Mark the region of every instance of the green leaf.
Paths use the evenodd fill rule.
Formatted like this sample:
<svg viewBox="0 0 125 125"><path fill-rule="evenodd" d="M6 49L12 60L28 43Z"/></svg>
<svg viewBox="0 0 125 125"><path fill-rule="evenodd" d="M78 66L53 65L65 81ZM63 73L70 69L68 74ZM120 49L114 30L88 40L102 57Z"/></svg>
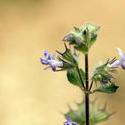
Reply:
<svg viewBox="0 0 125 125"><path fill-rule="evenodd" d="M67 73L67 77L68 81L74 85L81 87L82 87L82 85L78 72L76 68L73 69L68 71ZM78 69L80 70L80 74L84 83L85 83L85 73L82 69Z"/></svg>
<svg viewBox="0 0 125 125"><path fill-rule="evenodd" d="M93 92L101 92L111 94L115 93L119 87L120 86L117 86L113 83L112 83L108 85L104 85L95 89Z"/></svg>

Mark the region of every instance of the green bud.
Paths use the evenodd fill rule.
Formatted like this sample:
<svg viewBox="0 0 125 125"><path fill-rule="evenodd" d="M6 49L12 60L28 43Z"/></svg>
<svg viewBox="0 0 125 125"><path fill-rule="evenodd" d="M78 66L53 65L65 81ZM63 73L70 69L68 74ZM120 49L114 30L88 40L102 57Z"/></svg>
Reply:
<svg viewBox="0 0 125 125"><path fill-rule="evenodd" d="M102 84L106 84L112 81L110 80L113 78L111 73L115 71L114 70L110 65L110 63L112 60L111 61L107 61L105 64L101 64L95 68L94 73L93 71L93 76L92 77L95 82L95 83L100 82Z"/></svg>
<svg viewBox="0 0 125 125"><path fill-rule="evenodd" d="M90 24L86 24L85 26L82 26L78 28L76 27L74 27L75 31L73 32L68 33L63 39L63 41L66 41L70 43L68 44L74 45L74 48L83 53L88 53L88 52L90 48L94 43L96 41L97 35L97 31L98 31L100 27Z"/></svg>

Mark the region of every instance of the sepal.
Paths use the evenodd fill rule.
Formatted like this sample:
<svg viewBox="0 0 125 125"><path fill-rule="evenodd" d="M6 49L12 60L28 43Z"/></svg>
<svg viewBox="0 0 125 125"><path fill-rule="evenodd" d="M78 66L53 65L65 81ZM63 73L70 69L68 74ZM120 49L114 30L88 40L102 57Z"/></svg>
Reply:
<svg viewBox="0 0 125 125"><path fill-rule="evenodd" d="M58 60L62 62L63 62L63 66L61 70L67 70L67 71L72 69L76 67L77 65L78 67L78 55L76 53L72 53L71 50L72 49L67 48L66 44L64 44L65 46L65 51L62 53L58 51L56 51L59 55L58 56Z"/></svg>

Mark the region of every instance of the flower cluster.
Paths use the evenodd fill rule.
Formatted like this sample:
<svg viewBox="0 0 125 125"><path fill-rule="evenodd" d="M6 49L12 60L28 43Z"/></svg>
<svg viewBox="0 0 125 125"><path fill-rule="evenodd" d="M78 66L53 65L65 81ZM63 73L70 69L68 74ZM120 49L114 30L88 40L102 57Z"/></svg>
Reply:
<svg viewBox="0 0 125 125"><path fill-rule="evenodd" d="M69 44L74 45L74 48L82 52L83 53L88 53L89 49L93 44L96 40L97 36L97 31L98 31L100 27L98 26L96 26L91 24L87 24L84 26L82 26L78 28L79 27L74 27L74 30L76 31L68 33L63 39L63 41L69 42Z"/></svg>
<svg viewBox="0 0 125 125"><path fill-rule="evenodd" d="M53 54L49 54L47 50L43 50L44 58L42 57L41 56L40 60L42 64L48 66L44 68L45 70L50 68L51 69L55 72L56 71L60 71L65 70L67 73L67 80L72 84L78 87L82 90L85 95L85 103L83 103L78 106L78 110L75 111L71 109L68 113L64 114L67 120L64 124L65 125L77 125L77 123L80 125L89 125L89 122L94 125L109 118L111 116L104 110L98 110L95 112L91 111L91 109L94 105L90 103L89 102L89 95L94 93L96 92L100 92L104 93L111 94L115 93L119 87L113 81L113 73L115 73L117 67L122 67L122 69L125 69L125 57L121 49L117 48L119 54L121 58L118 61L115 57L111 60L109 60L105 63L103 63L97 66L93 72L92 76L89 80L89 59L88 57L89 51L91 47L95 42L97 38L97 34L100 27L95 25L90 24L86 24L86 25L79 27L74 27L74 31L67 34L63 39L65 47L65 51L63 52L55 51L57 52ZM81 53L80 52L85 55L85 68L83 69L79 66L78 57L79 57L77 53ZM93 88L95 89L91 88L93 87L93 83L97 83L97 82L102 84ZM70 47L68 48L66 44L68 43ZM74 50L74 52L71 51ZM90 111L89 109L90 106Z"/></svg>
<svg viewBox="0 0 125 125"><path fill-rule="evenodd" d="M65 51L62 53L58 51L57 50L58 55L56 58L56 53L54 54L49 54L47 50L45 50L43 51L45 58L45 59L41 57L40 60L43 65L49 65L45 68L44 68L45 70L49 68L50 68L54 71L68 70L72 69L78 65L77 57L78 59L78 57L76 53L74 51L74 54L72 53L70 49L67 48L66 44L64 44L65 46Z"/></svg>
<svg viewBox="0 0 125 125"><path fill-rule="evenodd" d="M45 58L45 59L41 57L40 59L42 64L47 65L48 65L45 69L44 67L45 70L49 68L50 68L54 71L56 71L57 68L62 68L63 67L63 63L61 61L57 61L56 59L56 55L54 54L49 54L47 50L45 50L43 51Z"/></svg>

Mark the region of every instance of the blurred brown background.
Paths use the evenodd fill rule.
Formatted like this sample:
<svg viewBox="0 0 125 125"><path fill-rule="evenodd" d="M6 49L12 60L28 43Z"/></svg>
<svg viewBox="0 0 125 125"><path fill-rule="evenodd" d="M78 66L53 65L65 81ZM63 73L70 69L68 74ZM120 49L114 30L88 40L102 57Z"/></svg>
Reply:
<svg viewBox="0 0 125 125"><path fill-rule="evenodd" d="M67 104L70 104L73 108L77 108L73 101L82 102L82 93L77 87L73 86L67 82L66 77L64 72L55 73L50 70L44 71L42 70L44 66L41 65L39 59L42 55L43 49L48 49L50 53L55 51L56 49L63 50L63 42L61 41L63 37L67 32L71 30L74 25L78 26L82 25L87 22L93 23L101 26L98 39L96 43L92 48L90 54L91 57L90 62L90 69L91 71L98 61L102 60L106 61L106 59L114 56L119 57L117 52L116 47L119 47L125 52L125 5L125 1L121 0L0 0L0 124L3 125L63 125L64 118L60 112L67 112L68 110ZM124 92L125 86L125 71L119 69L117 76L118 77L116 81L120 88L117 93L113 95L101 94L95 94L98 99L99 105L103 105L104 102L108 102L108 110L117 112L111 119L101 125L124 125L125 121L124 114L125 116L125 108L124 110L125 102L125 90ZM83 57L81 57L82 62L83 61Z"/></svg>

